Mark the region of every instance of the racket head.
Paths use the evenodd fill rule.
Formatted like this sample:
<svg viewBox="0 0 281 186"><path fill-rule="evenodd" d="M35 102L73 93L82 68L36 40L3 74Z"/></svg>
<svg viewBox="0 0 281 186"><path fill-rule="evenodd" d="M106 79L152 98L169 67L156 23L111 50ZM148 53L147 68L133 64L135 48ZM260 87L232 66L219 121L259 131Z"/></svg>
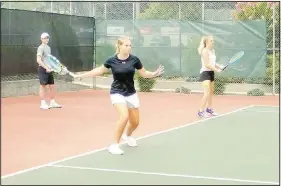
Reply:
<svg viewBox="0 0 281 186"><path fill-rule="evenodd" d="M50 68L54 71L54 72L59 73L62 71L63 67L60 62L57 58L49 54L48 56L47 54L47 59L45 61L49 67Z"/></svg>
<svg viewBox="0 0 281 186"><path fill-rule="evenodd" d="M238 59L241 59L243 57L244 53L244 51L239 51L241 52L238 52L230 59L229 64L235 63L236 62L240 60Z"/></svg>
<svg viewBox="0 0 281 186"><path fill-rule="evenodd" d="M229 61L229 63L221 70L223 71L224 70L230 65L234 63L239 61L243 56L244 55L244 51L239 51L241 52L238 52L235 54L233 56Z"/></svg>

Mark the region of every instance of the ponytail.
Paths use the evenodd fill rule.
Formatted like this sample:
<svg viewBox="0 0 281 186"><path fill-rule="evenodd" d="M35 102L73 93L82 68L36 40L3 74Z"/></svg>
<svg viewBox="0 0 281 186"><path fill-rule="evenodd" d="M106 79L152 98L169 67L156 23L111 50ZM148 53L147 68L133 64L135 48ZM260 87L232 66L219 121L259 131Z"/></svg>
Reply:
<svg viewBox="0 0 281 186"><path fill-rule="evenodd" d="M120 52L120 48L119 39L116 45L116 50L115 54L118 54Z"/></svg>
<svg viewBox="0 0 281 186"><path fill-rule="evenodd" d="M199 52L200 56L203 50L206 46L206 38L203 36L201 39L198 49L198 54Z"/></svg>

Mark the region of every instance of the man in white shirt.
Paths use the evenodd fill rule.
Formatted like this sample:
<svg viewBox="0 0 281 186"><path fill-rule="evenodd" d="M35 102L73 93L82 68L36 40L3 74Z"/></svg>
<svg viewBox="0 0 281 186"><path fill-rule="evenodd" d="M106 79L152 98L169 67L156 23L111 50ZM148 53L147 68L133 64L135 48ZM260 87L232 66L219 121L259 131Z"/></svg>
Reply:
<svg viewBox="0 0 281 186"><path fill-rule="evenodd" d="M49 46L48 47L49 38L50 38L48 33L42 33L41 36L41 45L38 47L37 52L37 63L39 64L38 69L38 74L40 83L40 87L39 94L41 98L41 103L40 108L42 109L57 108L61 108L61 105L57 104L54 98L55 96L55 91L54 78L51 69L50 69L42 62L47 59L46 58L48 54L51 54L51 50ZM46 99L46 94L45 96L47 85L49 85L50 91L50 96L51 100L50 101L50 105L47 104Z"/></svg>

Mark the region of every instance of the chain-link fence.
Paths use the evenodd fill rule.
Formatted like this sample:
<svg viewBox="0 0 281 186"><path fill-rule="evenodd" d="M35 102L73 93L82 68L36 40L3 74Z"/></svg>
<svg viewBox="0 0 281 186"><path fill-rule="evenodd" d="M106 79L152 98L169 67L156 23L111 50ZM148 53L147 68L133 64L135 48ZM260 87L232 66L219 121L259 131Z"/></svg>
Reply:
<svg viewBox="0 0 281 186"><path fill-rule="evenodd" d="M266 95L279 94L279 89L280 81L279 77L280 71L280 60L279 56L280 40L279 34L280 30L280 3L264 2L151 2L120 2L116 3L108 2L100 2L94 4L94 10L97 20L96 24L97 28L97 53L96 60L97 64L102 64L106 58L114 53L114 45L118 36L125 35L131 37L133 45L133 53L137 55L142 61L147 69L151 70L155 70L159 64L165 65L165 73L163 77L152 79L144 79L136 75L137 85L140 91L150 91L157 90L182 92L184 93L203 92L199 81L200 61L200 57L197 51L200 42L200 38L204 35L212 35L215 39L215 47L217 58L217 62L221 64L226 64L231 57L238 51L243 50L245 53L241 62L233 66L224 72L216 74L215 89L215 94L233 94ZM104 86L104 78L101 85ZM108 79L112 78L109 74Z"/></svg>
<svg viewBox="0 0 281 186"><path fill-rule="evenodd" d="M17 8L35 11L50 12L72 15L95 17L96 22L95 49L95 61L97 65L104 63L105 59L114 54L116 41L119 36L126 35L131 37L133 44L133 53L139 56L146 68L154 71L159 64L164 64L166 72L163 77L152 79L141 79L136 73L136 85L139 91L172 91L186 93L203 92L199 81L200 57L197 52L197 48L202 35L213 35L215 39L215 47L218 63L225 64L234 53L240 50L245 50L245 55L242 61L225 72L216 74L215 89L215 94L233 94L266 95L279 94L280 80L280 3L276 2L172 2L86 2L59 2L4 3L3 7L12 9ZM77 83L93 86L97 88L110 88L112 80L112 75L108 73L105 77L89 78ZM80 29L81 32L91 32L91 29Z"/></svg>
<svg viewBox="0 0 281 186"><path fill-rule="evenodd" d="M51 49L51 54L57 57L63 64L67 66L70 71L76 72L90 70L93 68L94 54L94 32L95 20L91 17L72 15L68 15L53 13L34 11L12 9L8 9L1 7L1 75L2 97L11 96L33 94L38 94L39 88L38 74L37 71L38 65L36 61L36 55L37 49L41 43L40 36L43 32L49 33L50 39L48 44ZM64 91L88 88L88 86L84 86L73 84L71 76L59 76L55 74L56 78L56 82L58 91ZM46 6L40 9L49 10ZM25 5L30 5L33 3L28 3ZM43 5L51 5L49 4L43 3Z"/></svg>

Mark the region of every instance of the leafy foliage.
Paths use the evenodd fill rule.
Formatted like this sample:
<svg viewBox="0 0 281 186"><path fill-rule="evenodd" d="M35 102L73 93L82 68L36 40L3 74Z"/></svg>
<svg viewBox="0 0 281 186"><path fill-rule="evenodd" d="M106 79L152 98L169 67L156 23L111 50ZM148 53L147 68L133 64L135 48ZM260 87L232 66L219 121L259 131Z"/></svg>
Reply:
<svg viewBox="0 0 281 186"><path fill-rule="evenodd" d="M248 96L264 96L264 94L265 96L264 91L261 90L257 88L255 89L253 89L248 92L247 93Z"/></svg>
<svg viewBox="0 0 281 186"><path fill-rule="evenodd" d="M201 18L201 3L193 2L191 2L181 3L181 10L179 14L179 3L173 2L164 2L166 3L160 2L154 2L149 4L148 8L142 13L139 16L140 19L145 19L172 20L178 20L179 18L182 20L200 20Z"/></svg>
<svg viewBox="0 0 281 186"><path fill-rule="evenodd" d="M275 13L274 18L276 19L275 22L275 33L280 33L280 7L278 3L276 2L237 2L236 6L236 10L234 11L232 15L235 20L239 20L243 21L248 20L265 20L267 24L267 35L268 33L267 40L268 44L267 42L268 47L272 47L273 33L273 6L275 6ZM280 47L280 36L279 34L275 34L276 40L277 48Z"/></svg>

